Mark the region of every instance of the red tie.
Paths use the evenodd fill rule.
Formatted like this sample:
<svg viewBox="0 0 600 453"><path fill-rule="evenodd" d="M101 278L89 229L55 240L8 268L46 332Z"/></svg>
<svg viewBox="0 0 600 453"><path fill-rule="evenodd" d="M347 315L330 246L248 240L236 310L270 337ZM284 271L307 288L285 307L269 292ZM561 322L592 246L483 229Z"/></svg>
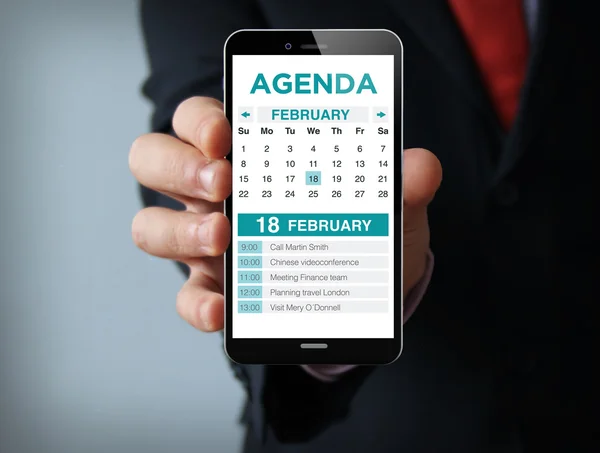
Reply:
<svg viewBox="0 0 600 453"><path fill-rule="evenodd" d="M449 4L456 17L480 70L500 120L506 131L510 128L518 107L520 90L524 81L527 63L528 43L522 0L449 0Z"/></svg>

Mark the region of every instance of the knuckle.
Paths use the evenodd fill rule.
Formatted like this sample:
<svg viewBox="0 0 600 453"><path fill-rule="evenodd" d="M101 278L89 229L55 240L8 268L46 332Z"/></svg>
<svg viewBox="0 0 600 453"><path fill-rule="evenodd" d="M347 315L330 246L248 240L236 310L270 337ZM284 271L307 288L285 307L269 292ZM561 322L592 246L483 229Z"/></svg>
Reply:
<svg viewBox="0 0 600 453"><path fill-rule="evenodd" d="M180 216L174 224L166 233L165 242L166 240L166 246L173 256L178 257L187 257L193 255L194 243L193 238L197 230L197 226L186 221L184 217Z"/></svg>
<svg viewBox="0 0 600 453"><path fill-rule="evenodd" d="M198 157L190 160L192 162L183 162L183 160L174 158L170 163L171 169L171 173L173 176L171 180L173 185L179 185L178 180L186 188L193 193L196 193L201 187L198 175L205 164L202 159L202 158Z"/></svg>
<svg viewBox="0 0 600 453"><path fill-rule="evenodd" d="M178 257L184 256L186 251L186 247L183 239L181 236L180 231L181 227L176 226L167 230L164 235L165 245L170 252L173 256Z"/></svg>

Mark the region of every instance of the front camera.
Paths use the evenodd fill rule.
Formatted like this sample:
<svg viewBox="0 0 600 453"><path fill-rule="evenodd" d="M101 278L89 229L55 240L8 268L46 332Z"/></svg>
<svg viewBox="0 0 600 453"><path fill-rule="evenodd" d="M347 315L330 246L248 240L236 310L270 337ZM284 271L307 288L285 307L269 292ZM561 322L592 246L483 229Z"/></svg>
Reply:
<svg viewBox="0 0 600 453"><path fill-rule="evenodd" d="M285 45L285 49L288 50L290 50L292 47L291 43L286 43Z"/></svg>

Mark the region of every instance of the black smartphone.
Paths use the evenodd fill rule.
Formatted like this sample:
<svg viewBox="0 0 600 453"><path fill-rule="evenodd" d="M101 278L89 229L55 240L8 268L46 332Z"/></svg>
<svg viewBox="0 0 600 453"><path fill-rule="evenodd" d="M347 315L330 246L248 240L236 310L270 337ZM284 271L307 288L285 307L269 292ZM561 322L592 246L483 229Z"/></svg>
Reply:
<svg viewBox="0 0 600 453"><path fill-rule="evenodd" d="M232 34L224 44L225 110L232 128L232 195L226 200L225 211L231 222L231 243L225 257L225 348L230 359L242 364L383 364L393 362L402 351L402 142L403 55L401 40L388 30L241 30Z"/></svg>

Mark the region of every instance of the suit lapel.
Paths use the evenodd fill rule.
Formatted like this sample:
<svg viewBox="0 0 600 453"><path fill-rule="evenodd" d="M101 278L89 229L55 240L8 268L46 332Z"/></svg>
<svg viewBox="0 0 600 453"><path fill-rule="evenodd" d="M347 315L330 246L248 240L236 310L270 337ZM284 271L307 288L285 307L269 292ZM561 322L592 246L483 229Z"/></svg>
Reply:
<svg viewBox="0 0 600 453"><path fill-rule="evenodd" d="M447 71L462 90L464 94L481 113L485 121L489 122L500 138L503 133L489 96L482 81L479 71L460 29L446 0L387 0L390 6L413 32L417 35L426 48L438 59L442 67ZM405 64L410 65L410 61L405 61Z"/></svg>
<svg viewBox="0 0 600 453"><path fill-rule="evenodd" d="M567 20L568 12L559 9L568 7L568 1L560 4L552 0L540 0L539 10L536 33L530 46L530 59L526 79L523 87L519 109L512 128L507 138L504 151L501 156L495 178L495 183L504 178L514 167L527 148L531 146L536 136L541 130L547 116L555 110L552 105L562 78L568 65L566 57L569 53L569 36L564 27L558 27L558 20Z"/></svg>

